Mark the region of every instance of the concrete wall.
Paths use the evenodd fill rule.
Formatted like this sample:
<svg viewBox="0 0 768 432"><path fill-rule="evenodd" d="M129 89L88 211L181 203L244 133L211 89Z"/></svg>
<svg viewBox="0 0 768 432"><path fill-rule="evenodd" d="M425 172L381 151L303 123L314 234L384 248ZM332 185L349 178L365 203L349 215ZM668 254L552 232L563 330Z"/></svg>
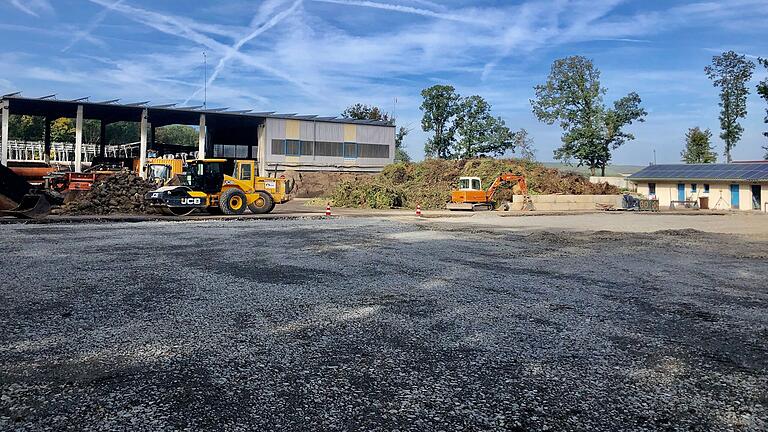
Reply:
<svg viewBox="0 0 768 432"><path fill-rule="evenodd" d="M395 126L365 125L293 119L277 119L267 118L266 123L266 130L264 142L259 143L264 149L265 166L268 171L276 170L358 172L379 172L385 166L394 161L395 143ZM284 139L314 142L329 142L386 145L390 148L388 157L384 158L365 157L347 158L343 157L310 155L292 156L272 153L272 140L286 140Z"/></svg>
<svg viewBox="0 0 768 432"><path fill-rule="evenodd" d="M590 176L588 180L592 183L607 183L616 187L632 191L636 191L636 183L629 181L626 177L618 176Z"/></svg>
<svg viewBox="0 0 768 432"><path fill-rule="evenodd" d="M726 210L731 210L731 199L730 182L724 183L709 183L710 189L708 194L704 193L704 182L696 182L697 186L697 192L692 192L692 182L685 182L685 197L689 200L697 200L701 197L709 197L709 205L710 209ZM660 208L668 208L671 201L678 201L678 182L671 183L665 182L663 183L656 183L656 196L659 201ZM752 210L752 194L751 187L753 183L747 182L741 182L739 185L739 208L734 210ZM768 200L768 182L761 184L761 210L765 211ZM637 192L645 196L649 196L649 182L637 182Z"/></svg>
<svg viewBox="0 0 768 432"><path fill-rule="evenodd" d="M563 211L586 210L593 210L597 209L597 204L614 205L621 208L622 200L622 195L563 195L553 194L551 195L532 195L531 199L536 210L541 211ZM512 210L522 210L524 196L516 195L513 198Z"/></svg>

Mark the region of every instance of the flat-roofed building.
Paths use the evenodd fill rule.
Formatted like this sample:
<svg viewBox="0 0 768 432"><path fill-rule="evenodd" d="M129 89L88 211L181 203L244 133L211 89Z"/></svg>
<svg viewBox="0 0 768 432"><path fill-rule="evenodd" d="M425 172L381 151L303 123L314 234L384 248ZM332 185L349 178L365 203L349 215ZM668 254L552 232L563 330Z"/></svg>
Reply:
<svg viewBox="0 0 768 432"><path fill-rule="evenodd" d="M768 162L738 162L727 164L685 164L651 165L631 175L629 179L636 184L638 193L658 199L660 206L669 206L679 203L693 203L700 204L702 208L744 210L755 210L768 211Z"/></svg>

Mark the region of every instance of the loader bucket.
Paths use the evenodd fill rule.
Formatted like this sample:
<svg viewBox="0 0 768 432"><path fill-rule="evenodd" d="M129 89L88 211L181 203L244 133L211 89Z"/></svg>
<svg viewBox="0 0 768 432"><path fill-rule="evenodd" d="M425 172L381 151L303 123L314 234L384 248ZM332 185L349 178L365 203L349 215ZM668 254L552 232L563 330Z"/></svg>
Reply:
<svg viewBox="0 0 768 432"><path fill-rule="evenodd" d="M50 214L52 206L45 194L25 194L16 208L10 210L0 211L0 215L5 216L13 216L18 218L31 219L44 217Z"/></svg>

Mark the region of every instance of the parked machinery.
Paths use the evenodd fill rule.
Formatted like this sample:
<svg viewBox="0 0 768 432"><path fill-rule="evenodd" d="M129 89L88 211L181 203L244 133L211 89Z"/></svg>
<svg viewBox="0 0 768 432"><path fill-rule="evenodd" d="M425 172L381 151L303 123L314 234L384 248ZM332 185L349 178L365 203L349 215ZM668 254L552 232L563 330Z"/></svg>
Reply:
<svg viewBox="0 0 768 432"><path fill-rule="evenodd" d="M161 210L164 214L180 216L187 215L198 209L233 215L243 214L247 208L253 213L260 214L272 212L276 204L281 204L290 200L290 194L293 184L288 182L283 178L256 177L255 160L236 160L232 175L224 174L226 159L189 160L183 173L177 177L180 184L164 186L146 194L145 198L152 206Z"/></svg>
<svg viewBox="0 0 768 432"><path fill-rule="evenodd" d="M492 210L494 206L493 198L498 188L505 183L516 183L524 197L523 210L534 210L531 200L528 194L527 183L524 176L516 175L510 173L506 173L497 177L487 191L482 189L481 179L478 177L459 177L459 189L451 191L451 201L445 206L449 210L467 210L471 211L484 210Z"/></svg>

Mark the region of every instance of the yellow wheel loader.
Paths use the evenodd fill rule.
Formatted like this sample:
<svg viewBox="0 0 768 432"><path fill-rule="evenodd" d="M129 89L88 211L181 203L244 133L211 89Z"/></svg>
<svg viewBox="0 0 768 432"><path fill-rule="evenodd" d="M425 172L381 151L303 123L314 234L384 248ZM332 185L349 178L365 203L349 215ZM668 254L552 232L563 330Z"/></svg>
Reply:
<svg viewBox="0 0 768 432"><path fill-rule="evenodd" d="M183 173L178 176L181 184L164 186L145 194L145 200L152 206L159 209L164 214L180 216L187 215L198 209L216 213L220 212L229 215L241 215L248 209L255 214L271 213L276 204L288 203L293 185L282 178L257 177L256 173L255 160L236 160L232 175L225 174L226 159L203 159L188 161Z"/></svg>

